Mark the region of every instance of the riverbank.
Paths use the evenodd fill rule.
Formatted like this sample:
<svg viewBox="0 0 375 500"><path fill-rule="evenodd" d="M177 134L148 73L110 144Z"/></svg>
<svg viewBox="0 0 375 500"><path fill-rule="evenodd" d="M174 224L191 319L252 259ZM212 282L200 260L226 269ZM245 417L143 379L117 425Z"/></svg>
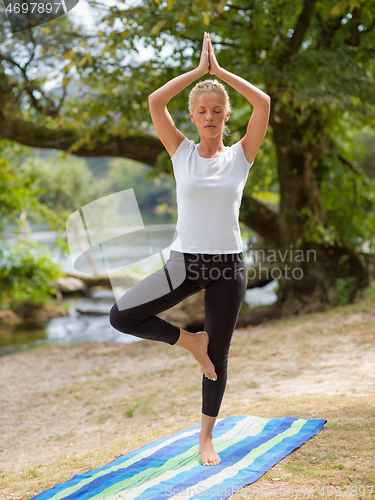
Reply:
<svg viewBox="0 0 375 500"><path fill-rule="evenodd" d="M199 423L201 399L201 374L198 366L189 353L178 347L155 342L144 341L132 344L96 343L54 347L44 347L2 358L0 373L1 395L0 498L25 500L50 487L88 470L102 466L117 457L159 438ZM318 488L340 487L344 496L345 488L362 488L366 495L356 495L349 498L368 498L371 486L375 486L373 433L375 418L375 316L374 311L375 291L373 286L359 302L325 312L235 330L229 360L228 384L219 416L254 415L270 418L280 416L328 419L323 431L289 455L252 485L268 491L272 498L285 498L282 488L314 488L312 498L322 498ZM236 500L248 498L239 492L232 496Z"/></svg>
<svg viewBox="0 0 375 500"><path fill-rule="evenodd" d="M55 300L51 300L46 306L41 306L35 307L35 305L30 305L25 318L21 316L11 309L0 308L0 335L5 334L12 328L18 325L22 325L26 327L29 325L33 325L44 324L48 321L57 317L68 315L67 307L65 307Z"/></svg>

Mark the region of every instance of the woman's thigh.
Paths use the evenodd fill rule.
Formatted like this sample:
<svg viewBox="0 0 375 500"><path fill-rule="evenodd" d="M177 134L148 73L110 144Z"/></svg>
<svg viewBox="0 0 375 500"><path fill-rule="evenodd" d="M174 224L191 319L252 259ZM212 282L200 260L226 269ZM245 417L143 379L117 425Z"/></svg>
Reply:
<svg viewBox="0 0 375 500"><path fill-rule="evenodd" d="M186 274L184 255L174 251L166 262L165 266L146 277L126 292L116 303L119 311L123 311L125 315L131 314L151 316L159 313L172 307L180 302L184 299L200 291L201 287L193 281L187 279Z"/></svg>
<svg viewBox="0 0 375 500"><path fill-rule="evenodd" d="M205 329L209 335L209 354L213 355L228 352L232 336L247 289L247 272L242 254L236 262L229 263L222 269L222 273L219 279L212 281L206 289L205 294Z"/></svg>

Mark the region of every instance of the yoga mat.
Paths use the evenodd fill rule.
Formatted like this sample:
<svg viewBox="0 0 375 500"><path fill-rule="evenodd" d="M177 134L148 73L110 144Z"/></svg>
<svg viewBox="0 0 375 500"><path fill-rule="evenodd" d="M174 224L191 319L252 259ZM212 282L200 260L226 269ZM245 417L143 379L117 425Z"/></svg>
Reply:
<svg viewBox="0 0 375 500"><path fill-rule="evenodd" d="M254 482L283 458L321 431L327 419L301 419L292 417L264 418L253 416L233 416L216 420L213 436L214 449L221 457L221 463L214 466L201 465L198 447L200 424L151 443L114 460L105 466L74 477L34 497L39 500L159 500L163 499L184 500L203 500L208 498L212 500L224 500L241 488Z"/></svg>

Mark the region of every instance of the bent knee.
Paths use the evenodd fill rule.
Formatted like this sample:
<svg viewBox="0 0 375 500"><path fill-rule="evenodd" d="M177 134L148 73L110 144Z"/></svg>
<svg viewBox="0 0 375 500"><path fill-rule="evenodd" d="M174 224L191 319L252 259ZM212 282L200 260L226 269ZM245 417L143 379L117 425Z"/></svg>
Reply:
<svg viewBox="0 0 375 500"><path fill-rule="evenodd" d="M115 303L110 310L109 317L109 321L112 327L114 327L115 329L119 329L118 328L119 311L118 308L117 303Z"/></svg>
<svg viewBox="0 0 375 500"><path fill-rule="evenodd" d="M112 306L109 315L109 321L111 326L120 331L126 331L126 333L131 333L133 329L139 325L141 321L137 317L130 309L119 310L117 302Z"/></svg>

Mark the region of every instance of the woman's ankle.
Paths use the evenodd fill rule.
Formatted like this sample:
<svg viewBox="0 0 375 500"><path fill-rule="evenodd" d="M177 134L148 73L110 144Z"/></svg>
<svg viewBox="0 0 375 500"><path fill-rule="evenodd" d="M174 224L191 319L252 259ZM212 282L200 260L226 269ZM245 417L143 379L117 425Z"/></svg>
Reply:
<svg viewBox="0 0 375 500"><path fill-rule="evenodd" d="M180 334L179 338L175 344L185 348L186 349L191 350L189 349L190 347L192 338L191 337L193 334L187 331L180 328Z"/></svg>
<svg viewBox="0 0 375 500"><path fill-rule="evenodd" d="M200 442L211 441L212 443L213 436L212 432L210 433L203 433L201 430L199 433L199 440Z"/></svg>

